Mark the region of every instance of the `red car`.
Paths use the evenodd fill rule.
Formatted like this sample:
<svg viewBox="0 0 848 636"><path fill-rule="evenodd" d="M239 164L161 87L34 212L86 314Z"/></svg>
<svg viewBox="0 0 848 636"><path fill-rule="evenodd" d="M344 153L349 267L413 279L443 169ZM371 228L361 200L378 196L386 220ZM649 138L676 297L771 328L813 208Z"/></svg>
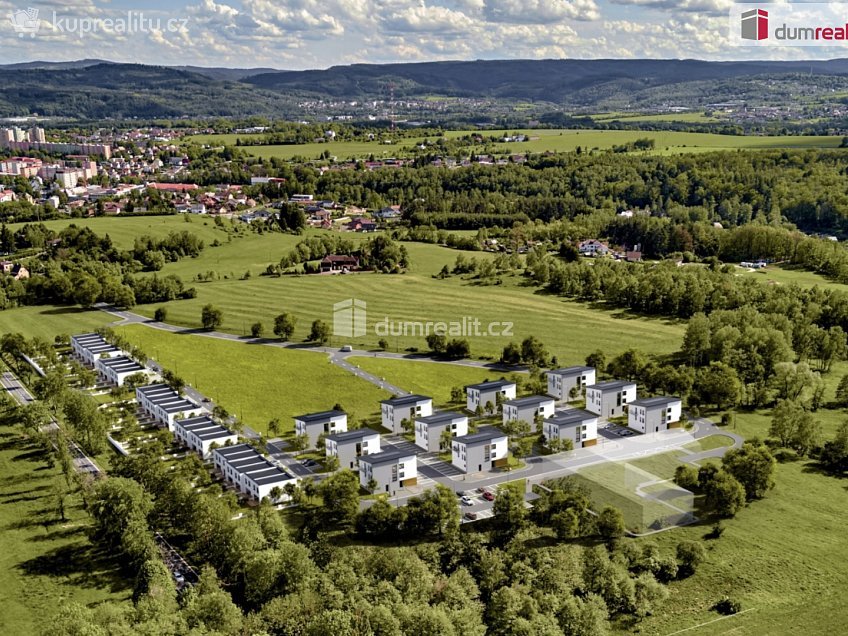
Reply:
<svg viewBox="0 0 848 636"><path fill-rule="evenodd" d="M482 496L485 500L490 501L494 501L495 497L493 493L489 491L483 491Z"/></svg>

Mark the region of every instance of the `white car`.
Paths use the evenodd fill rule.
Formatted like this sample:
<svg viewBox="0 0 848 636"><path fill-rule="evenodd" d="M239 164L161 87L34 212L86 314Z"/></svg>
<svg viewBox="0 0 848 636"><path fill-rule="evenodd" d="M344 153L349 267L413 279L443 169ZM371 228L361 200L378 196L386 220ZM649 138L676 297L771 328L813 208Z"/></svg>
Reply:
<svg viewBox="0 0 848 636"><path fill-rule="evenodd" d="M470 506L474 504L473 499L469 496L463 496L461 499L462 504L468 506Z"/></svg>
<svg viewBox="0 0 848 636"><path fill-rule="evenodd" d="M353 349L352 345L343 345L345 346L341 347L341 352L351 352L354 350Z"/></svg>

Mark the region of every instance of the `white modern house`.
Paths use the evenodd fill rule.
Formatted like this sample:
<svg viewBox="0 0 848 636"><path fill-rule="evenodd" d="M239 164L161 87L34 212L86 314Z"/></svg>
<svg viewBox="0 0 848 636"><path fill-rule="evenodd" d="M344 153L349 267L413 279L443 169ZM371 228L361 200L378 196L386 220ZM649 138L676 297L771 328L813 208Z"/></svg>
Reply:
<svg viewBox="0 0 848 636"><path fill-rule="evenodd" d="M450 430L452 437L463 436L468 433L468 417L456 412L445 411L435 413L429 416L419 418L415 420L415 444L427 452L437 452L441 450L440 446L441 436L445 430Z"/></svg>
<svg viewBox="0 0 848 636"><path fill-rule="evenodd" d="M308 448L314 448L318 442L319 437L323 434L327 435L339 433L347 431L347 414L342 411L334 410L325 411L297 416L294 418L295 424L295 434L299 436L306 436L308 439Z"/></svg>
<svg viewBox="0 0 848 636"><path fill-rule="evenodd" d="M532 431L536 430L536 417L547 418L552 417L555 411L555 400L548 396L531 396L504 402L502 408L502 420L504 424L511 421L522 421L527 422L530 426Z"/></svg>
<svg viewBox="0 0 848 636"><path fill-rule="evenodd" d="M679 397L659 396L637 400L629 404L628 411L628 427L643 433L653 433L680 426L682 410L682 401Z"/></svg>
<svg viewBox="0 0 848 636"><path fill-rule="evenodd" d="M516 395L516 383L501 379L466 386L466 409L472 413L477 411L478 406L485 410L489 403L496 413L499 402L515 399Z"/></svg>
<svg viewBox="0 0 848 636"><path fill-rule="evenodd" d="M270 493L276 488L282 489L289 483L298 483L297 479L273 464L251 446L247 444L238 444L217 448L212 452L213 462L216 469L224 478L226 482L247 497L256 501L260 501L267 497L275 502L285 501L289 499L288 495L282 494L274 499Z"/></svg>
<svg viewBox="0 0 848 636"><path fill-rule="evenodd" d="M571 398L571 391L576 388L579 396L584 386L596 384L596 372L595 368L586 366L575 366L548 371L546 372L547 386L547 394L559 401L569 401Z"/></svg>
<svg viewBox="0 0 848 636"><path fill-rule="evenodd" d="M219 447L238 444L238 438L237 434L216 423L207 415L174 421L174 436L181 444L196 452L205 460L211 456L213 444Z"/></svg>
<svg viewBox="0 0 848 636"><path fill-rule="evenodd" d="M581 409L569 409L556 412L552 418L543 421L543 433L547 441L571 439L574 449L597 445L598 415Z"/></svg>
<svg viewBox="0 0 848 636"><path fill-rule="evenodd" d="M139 406L144 414L155 419L161 425L167 427L170 431L174 431L174 422L178 419L182 419L199 416L203 413L203 409L193 402L184 398L166 384L155 384L136 388L136 398Z"/></svg>
<svg viewBox="0 0 848 636"><path fill-rule="evenodd" d="M452 444L452 464L464 473L480 472L494 468L508 466L508 436L499 429L494 427L483 427L476 433L454 438Z"/></svg>
<svg viewBox="0 0 848 636"><path fill-rule="evenodd" d="M613 380L586 386L586 409L604 418L618 417L626 413L627 404L636 400L637 394L637 384L631 381Z"/></svg>
<svg viewBox="0 0 848 636"><path fill-rule="evenodd" d="M95 369L103 380L114 386L123 386L125 380L131 376L138 374L144 375L147 381L152 373L145 367L139 364L130 358L122 356L98 358L95 362Z"/></svg>
<svg viewBox="0 0 848 636"><path fill-rule="evenodd" d="M70 341L73 355L85 364L93 368L97 360L103 357L113 357L125 355L123 351L106 341L103 337L96 333L89 333L71 336Z"/></svg>
<svg viewBox="0 0 848 636"><path fill-rule="evenodd" d="M338 457L340 468L357 469L360 456L379 453L381 449L380 433L369 428L361 428L330 435L325 438L325 455Z"/></svg>
<svg viewBox="0 0 848 636"><path fill-rule="evenodd" d="M373 492L378 493L384 492L394 495L399 488L417 485L417 457L415 453L398 450L391 450L360 456L359 460L360 470L360 485L367 490L372 479L377 484Z"/></svg>
<svg viewBox="0 0 848 636"><path fill-rule="evenodd" d="M381 401L382 426L396 434L403 433L402 423L403 419L415 419L432 415L432 398L420 395L412 394Z"/></svg>

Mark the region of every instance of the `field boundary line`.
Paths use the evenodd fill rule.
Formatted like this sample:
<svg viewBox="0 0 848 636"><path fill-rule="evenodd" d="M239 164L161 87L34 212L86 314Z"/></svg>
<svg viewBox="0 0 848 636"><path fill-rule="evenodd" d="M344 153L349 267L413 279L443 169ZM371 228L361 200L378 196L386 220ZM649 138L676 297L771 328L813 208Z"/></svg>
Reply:
<svg viewBox="0 0 848 636"><path fill-rule="evenodd" d="M732 618L751 611L753 611L757 608L749 608L733 614L725 616L721 616L715 619L696 625L677 631L665 635L667 636L673 636L717 622L725 619Z"/></svg>

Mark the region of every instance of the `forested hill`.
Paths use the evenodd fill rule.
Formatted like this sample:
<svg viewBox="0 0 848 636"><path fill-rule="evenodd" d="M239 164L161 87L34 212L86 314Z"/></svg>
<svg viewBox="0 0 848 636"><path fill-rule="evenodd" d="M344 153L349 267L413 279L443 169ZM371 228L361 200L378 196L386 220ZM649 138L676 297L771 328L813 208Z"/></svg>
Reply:
<svg viewBox="0 0 848 636"><path fill-rule="evenodd" d="M531 60L461 61L368 65L335 66L325 70L275 72L256 75L244 80L257 86L274 90L293 89L346 97L386 96L386 82L393 82L395 95L411 97L436 94L469 97L488 97L538 100L559 103L573 103L592 100L592 95L605 94L625 90L633 91L688 82L715 81L766 75L779 75L803 73L818 75L848 75L848 59L806 62L749 61L745 62L713 62L694 60L567 60Z"/></svg>

